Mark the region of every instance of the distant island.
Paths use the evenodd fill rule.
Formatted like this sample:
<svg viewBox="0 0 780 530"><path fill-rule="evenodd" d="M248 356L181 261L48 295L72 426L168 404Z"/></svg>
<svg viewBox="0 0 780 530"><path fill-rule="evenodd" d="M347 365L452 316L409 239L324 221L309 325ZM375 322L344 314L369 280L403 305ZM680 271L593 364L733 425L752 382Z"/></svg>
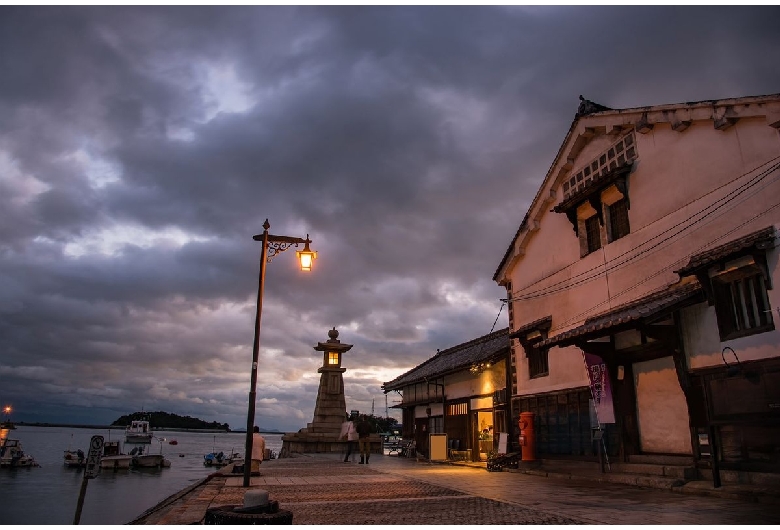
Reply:
<svg viewBox="0 0 780 530"><path fill-rule="evenodd" d="M123 415L112 423L111 426L119 426L123 427L128 425L135 420L145 420L150 422L152 430L192 430L214 432L231 432L228 423L209 422L188 416L180 416L176 414L160 411L155 412L137 412L127 415Z"/></svg>

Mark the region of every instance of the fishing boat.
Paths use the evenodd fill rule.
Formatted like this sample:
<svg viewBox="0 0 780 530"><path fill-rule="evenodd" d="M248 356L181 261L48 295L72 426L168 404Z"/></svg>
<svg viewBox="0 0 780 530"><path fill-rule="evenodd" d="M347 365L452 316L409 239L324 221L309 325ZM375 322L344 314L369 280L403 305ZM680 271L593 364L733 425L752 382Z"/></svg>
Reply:
<svg viewBox="0 0 780 530"><path fill-rule="evenodd" d="M138 446L129 452L132 459L131 465L135 468L167 468L171 466L170 461L165 458L162 454L152 454L145 450L145 446Z"/></svg>
<svg viewBox="0 0 780 530"><path fill-rule="evenodd" d="M81 449L74 450L69 449L64 451L64 463L65 467L74 468L82 468L86 466L86 457L84 453Z"/></svg>
<svg viewBox="0 0 780 530"><path fill-rule="evenodd" d="M143 420L132 420L130 425L126 426L125 437L125 443L142 444L150 444L153 436L149 421Z"/></svg>
<svg viewBox="0 0 780 530"><path fill-rule="evenodd" d="M244 455L233 451L227 454L221 451L217 453L214 452L204 455L204 465L211 467L222 467L229 464L239 462L243 462Z"/></svg>
<svg viewBox="0 0 780 530"><path fill-rule="evenodd" d="M110 469L114 470L129 469L132 461L132 456L122 453L121 450L119 441L106 441L104 444L103 454L101 458L100 467L102 469Z"/></svg>
<svg viewBox="0 0 780 530"><path fill-rule="evenodd" d="M7 468L19 468L40 467L39 465L31 455L26 454L23 450L19 440L6 438L0 448L0 467Z"/></svg>
<svg viewBox="0 0 780 530"><path fill-rule="evenodd" d="M227 459L224 453L220 451L221 452L215 453L209 453L204 456L204 465L208 467L221 467L227 464Z"/></svg>
<svg viewBox="0 0 780 530"><path fill-rule="evenodd" d="M178 443L178 441L174 439L175 440L170 440L168 443L171 445L177 445Z"/></svg>
<svg viewBox="0 0 780 530"><path fill-rule="evenodd" d="M69 444L68 449L64 451L64 466L70 468L82 468L86 466L86 456L82 450L80 449L73 450L71 447L73 442L73 434L71 434L71 441Z"/></svg>

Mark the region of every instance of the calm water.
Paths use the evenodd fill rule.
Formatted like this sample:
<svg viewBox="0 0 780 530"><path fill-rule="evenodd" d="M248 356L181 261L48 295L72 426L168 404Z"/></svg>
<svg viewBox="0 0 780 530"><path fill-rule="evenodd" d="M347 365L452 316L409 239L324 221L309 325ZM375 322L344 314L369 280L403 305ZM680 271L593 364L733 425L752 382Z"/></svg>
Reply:
<svg viewBox="0 0 780 530"><path fill-rule="evenodd" d="M149 452L158 453L162 446L162 452L171 463L171 467L166 469L123 470L115 471L102 470L98 477L89 481L80 520L80 524L125 524L167 497L200 480L218 468L203 466L203 456L211 451L244 452L245 433L202 433L155 431L155 437L179 441L176 446L154 439ZM92 435L102 435L105 440L124 440L124 432L120 430L102 430L19 426L14 430L0 432L0 436L8 435L11 439L19 439L25 452L33 456L42 467L25 469L0 469L0 524L72 524L74 516L84 470L66 468L63 464L64 451L69 448L87 452ZM278 453L281 448L281 435L265 434L266 447Z"/></svg>

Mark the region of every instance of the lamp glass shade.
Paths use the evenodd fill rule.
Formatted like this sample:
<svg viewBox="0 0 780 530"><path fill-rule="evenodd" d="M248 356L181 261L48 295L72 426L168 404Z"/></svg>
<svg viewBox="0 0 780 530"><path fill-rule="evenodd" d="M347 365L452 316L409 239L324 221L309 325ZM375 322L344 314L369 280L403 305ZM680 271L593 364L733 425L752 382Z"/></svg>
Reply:
<svg viewBox="0 0 780 530"><path fill-rule="evenodd" d="M300 262L300 266L302 271L311 271L313 261L316 257L316 252L297 251L297 254Z"/></svg>
<svg viewBox="0 0 780 530"><path fill-rule="evenodd" d="M303 251L296 251L296 254L299 260L301 269L303 271L311 271L313 262L317 257L317 252L310 250L308 236Z"/></svg>

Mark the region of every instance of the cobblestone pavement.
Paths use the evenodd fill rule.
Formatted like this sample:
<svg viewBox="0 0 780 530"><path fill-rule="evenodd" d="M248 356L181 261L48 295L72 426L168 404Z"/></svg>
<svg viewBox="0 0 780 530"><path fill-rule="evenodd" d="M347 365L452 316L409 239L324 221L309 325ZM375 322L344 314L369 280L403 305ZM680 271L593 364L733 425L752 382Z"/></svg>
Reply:
<svg viewBox="0 0 780 530"><path fill-rule="evenodd" d="M780 523L780 498L777 504L767 504L735 500L688 495L624 485L573 480L562 480L508 472L489 473L483 469L439 464L418 463L414 465L396 466L387 459L380 459L376 466L386 472L435 484L446 484L462 492L506 502L516 503L592 524L775 524Z"/></svg>
<svg viewBox="0 0 780 530"><path fill-rule="evenodd" d="M302 455L292 458L263 462L260 476L252 477L251 487L267 490L270 498L293 513L293 524L710 524L763 524L780 523L780 509L777 505L683 495L669 492L617 485L553 479L515 473L489 473L483 468L417 462L413 459L375 455L369 465L342 463L337 455ZM137 519L133 524L196 524L202 521L208 507L243 504L242 476L217 475L210 480L181 492Z"/></svg>

